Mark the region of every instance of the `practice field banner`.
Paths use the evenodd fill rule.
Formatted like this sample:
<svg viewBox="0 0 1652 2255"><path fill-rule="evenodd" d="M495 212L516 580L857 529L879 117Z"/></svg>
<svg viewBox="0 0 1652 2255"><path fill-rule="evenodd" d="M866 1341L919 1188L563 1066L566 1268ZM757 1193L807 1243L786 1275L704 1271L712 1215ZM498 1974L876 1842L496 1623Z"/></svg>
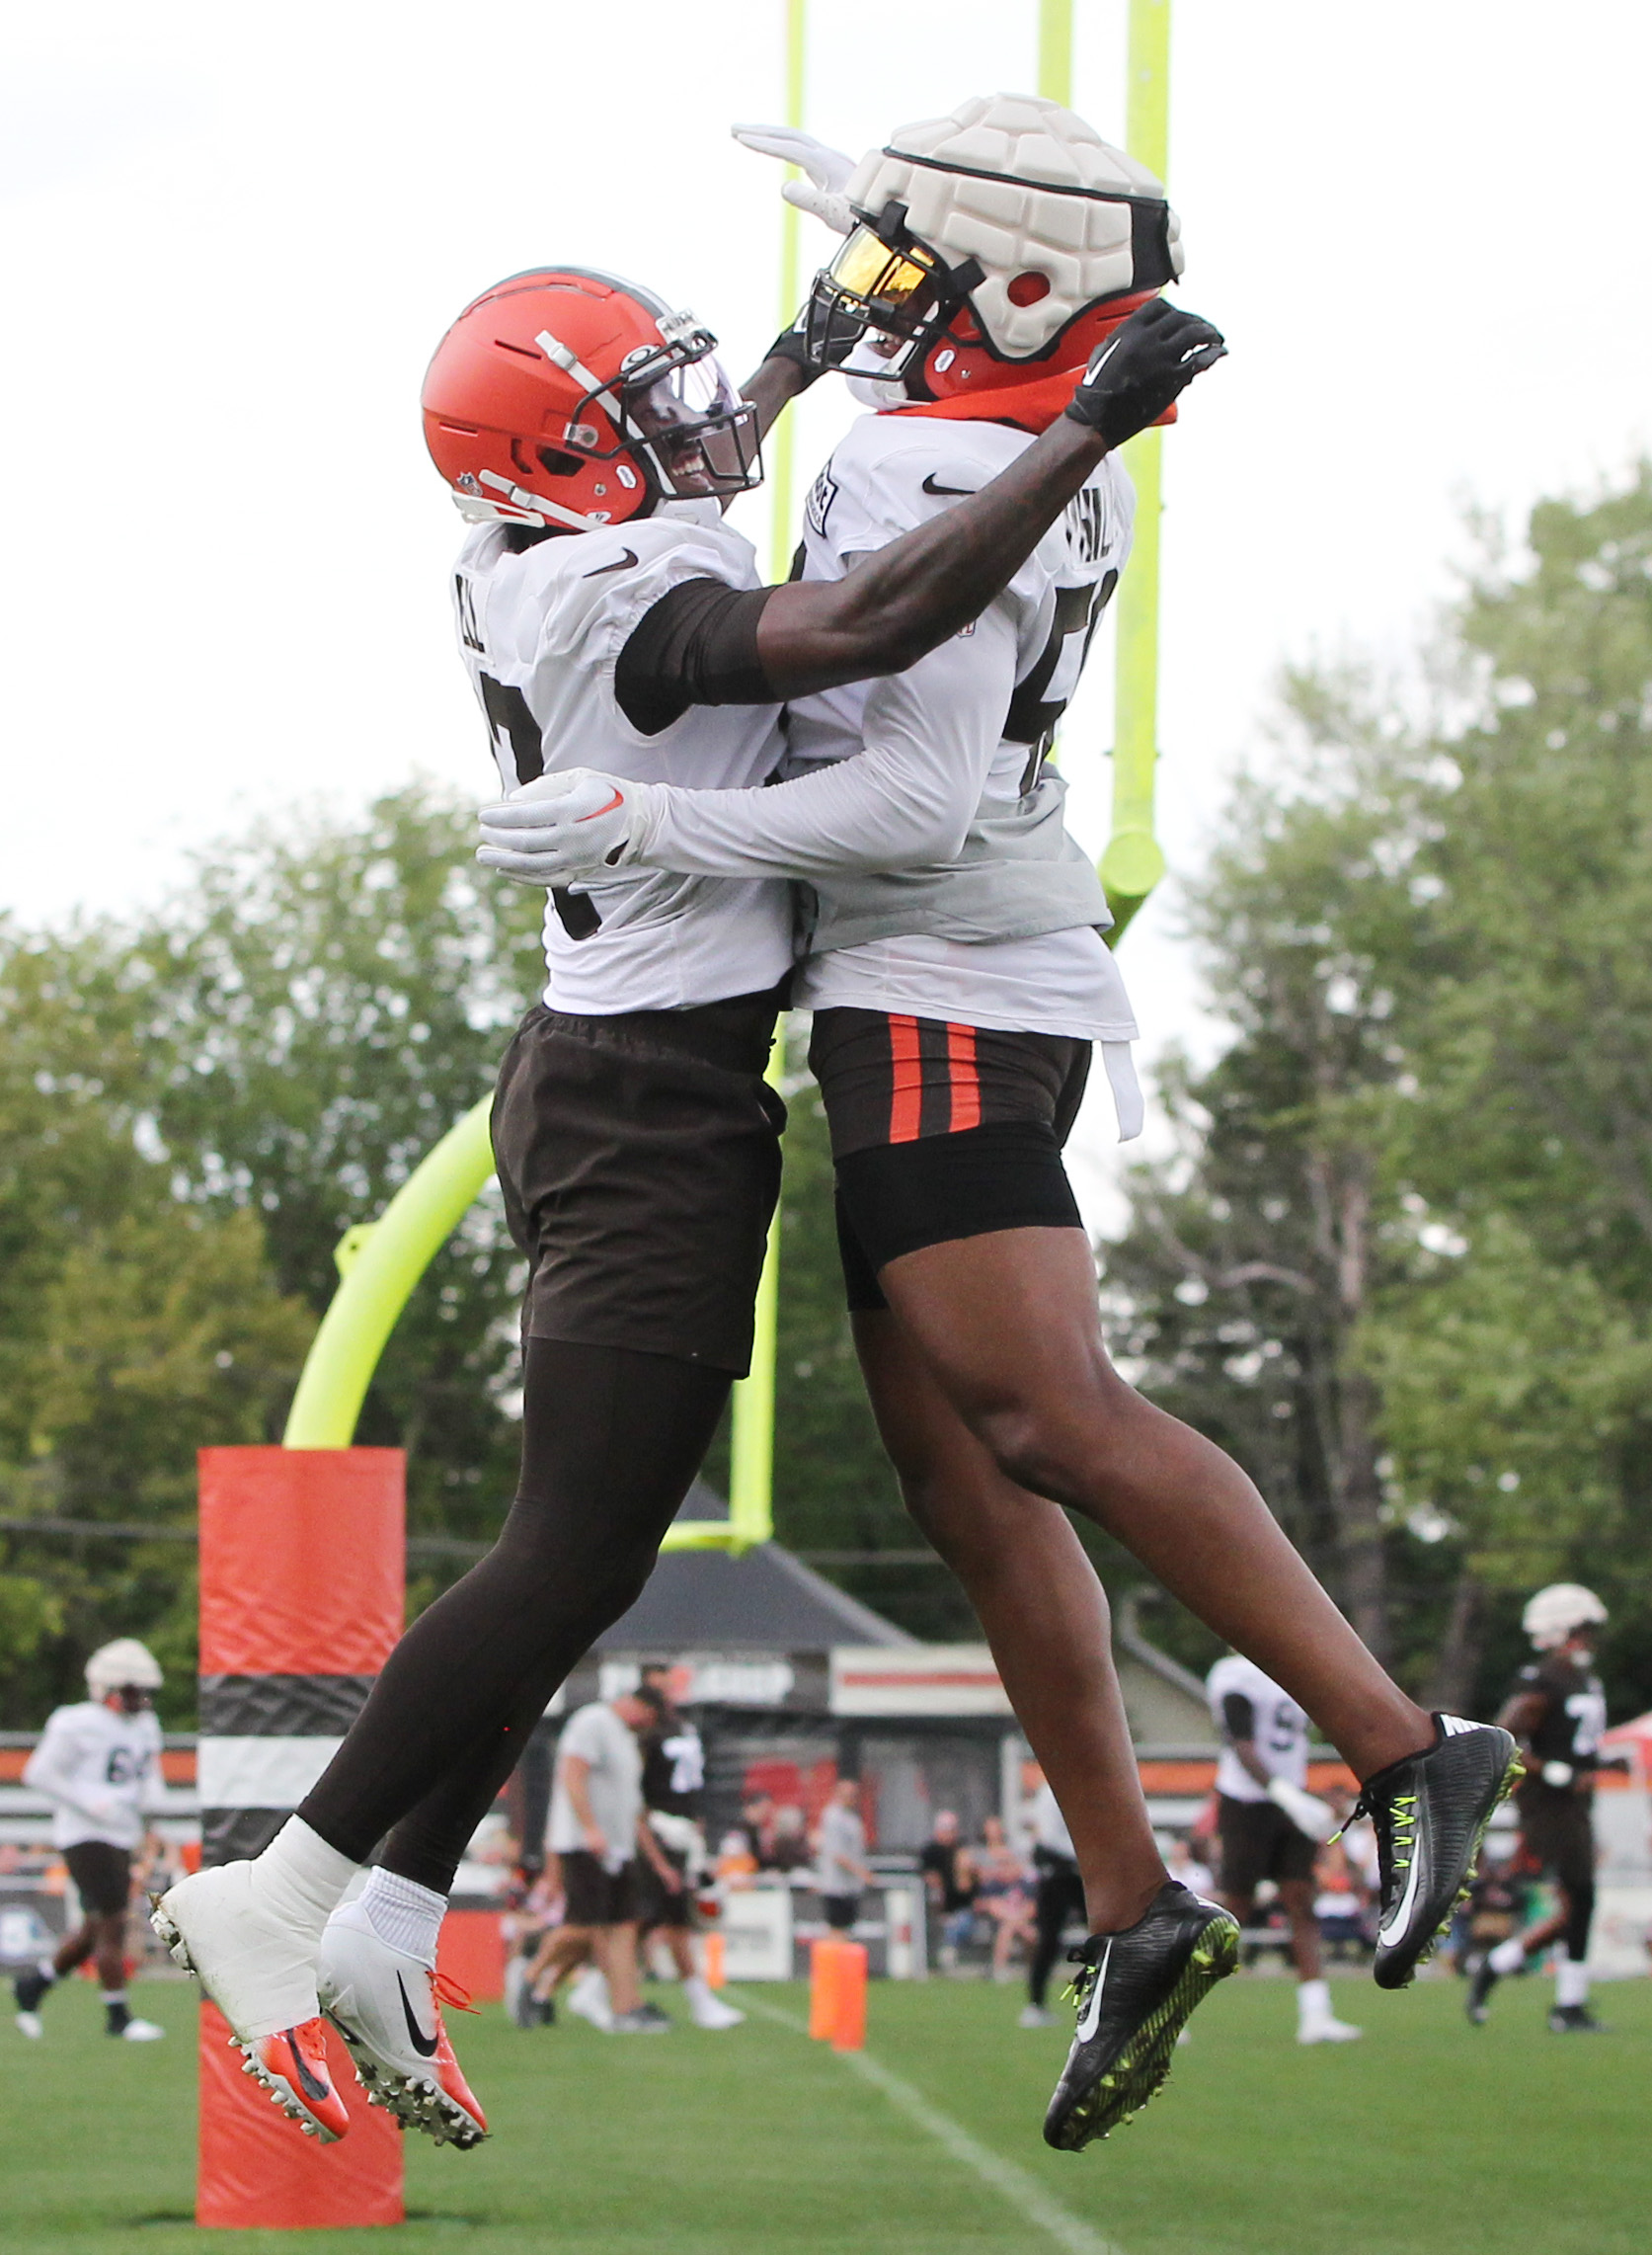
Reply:
<svg viewBox="0 0 1652 2255"><path fill-rule="evenodd" d="M198 1766L203 1865L258 1854L320 1776L402 1631L405 1605L405 1458L400 1450L224 1447L199 1454L200 1658ZM343 2045L330 2037L332 2073L351 2100L351 2133L332 2146L305 2137L243 2068L215 2007L202 2002L197 2222L232 2229L342 2228L403 2221L401 2134L392 2117L368 2106Z"/></svg>

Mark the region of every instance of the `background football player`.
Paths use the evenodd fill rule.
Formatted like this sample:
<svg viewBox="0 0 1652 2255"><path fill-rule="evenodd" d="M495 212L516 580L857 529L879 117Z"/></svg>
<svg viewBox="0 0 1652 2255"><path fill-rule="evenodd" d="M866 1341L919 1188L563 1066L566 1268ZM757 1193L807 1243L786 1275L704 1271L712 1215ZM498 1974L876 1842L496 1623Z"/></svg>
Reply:
<svg viewBox="0 0 1652 2255"><path fill-rule="evenodd" d="M1251 1918L1257 1889L1265 1879L1274 1882L1290 1925L1293 1960L1298 1973L1298 2042L1307 2046L1359 2039L1362 2029L1337 2019L1332 2009L1314 1907L1316 1853L1337 1822L1329 1806L1307 1791L1308 1723L1300 1708L1249 1660L1231 1653L1216 1663L1206 1680L1210 1708L1222 1739L1217 1781L1220 1875L1218 1895L1243 1927Z"/></svg>
<svg viewBox="0 0 1652 2255"><path fill-rule="evenodd" d="M1548 2025L1556 2033L1592 2032L1601 2026L1589 2008L1588 1953L1596 1896L1593 1801L1608 1708L1594 1664L1595 1634L1609 1614L1597 1595L1577 1583L1557 1583L1536 1591L1524 1610L1523 1628L1539 1656L1521 1669L1499 1720L1519 1738L1527 1763L1516 1795L1525 1871L1547 1879L1560 1898L1553 1914L1498 1943L1477 1960L1470 1973L1467 2011L1472 2023L1484 2022L1491 1991L1501 1975L1522 1973L1557 1941L1563 1941Z"/></svg>
<svg viewBox="0 0 1652 2255"><path fill-rule="evenodd" d="M167 2033L161 2026L131 2014L127 1992L126 1932L134 1852L144 1839L146 1812L155 1805L160 1789L161 1732L151 1700L163 1673L148 1649L135 1639L121 1638L101 1647L85 1663L89 1698L54 1710L24 1769L24 1784L53 1802L52 1842L61 1851L81 1902L82 1921L50 1957L14 1979L18 2026L29 2038L41 2036L40 2002L55 1983L90 1959L96 1960L109 2036L130 2042L156 2041Z"/></svg>
<svg viewBox="0 0 1652 2255"><path fill-rule="evenodd" d="M485 2126L443 2031L433 1969L436 1933L457 1861L553 1690L641 1587L751 1348L752 1302L777 1186L783 1106L762 1080L774 1019L794 951L791 889L776 878L682 877L631 868L600 872L583 893L552 888L545 925L548 985L506 1055L493 1113L495 1151L510 1225L527 1260L521 1481L497 1548L409 1629L325 1776L262 1857L194 1875L166 1894L156 1926L213 1995L260 2079L315 2134L343 2135L349 2113L328 2075L317 2005L327 2000L375 2097L438 2139L474 2144ZM473 529L454 572L455 622L506 789L552 778L577 756L631 778L690 772L732 797L771 776L784 752L778 699L907 666L983 612L1121 433L1064 422L963 506L886 548L848 582L762 587L749 543L722 523L722 504L756 481L758 426L810 378L804 339L788 332L740 399L717 364L711 333L647 290L587 269L546 268L511 278L468 307L439 346L424 385L427 443ZM1131 430L1152 419L1180 386L1204 326L1179 315L1125 333L1092 389ZM392 1836L358 1902L327 1924L351 1876L388 1831Z"/></svg>
<svg viewBox="0 0 1652 2255"><path fill-rule="evenodd" d="M1071 2148L1104 2134L1160 2086L1181 2024L1237 1954L1232 1916L1167 1880L1148 1819L1112 1663L1105 1598L1062 1506L1096 1519L1200 1617L1291 1690L1363 1780L1384 1856L1377 1980L1403 1986L1449 1912L1515 1754L1506 1732L1424 1714L1382 1671L1298 1557L1247 1478L1220 1450L1144 1401L1112 1368L1100 1332L1093 1257L1060 1158L1099 1040L1126 1134L1139 1123L1130 1006L1102 932L1110 919L1094 868L1062 827L1062 785L1047 761L1055 731L1129 550L1134 497L1112 448L1132 428L1107 373L1148 322L1178 319L1155 295L1180 271L1179 230L1158 181L1069 112L1036 98L993 96L898 131L855 166L795 134L741 132L812 173L809 203L847 235L815 285L805 337L885 411L854 424L818 478L805 516L804 584L854 586L909 527L934 523L1067 419L1110 443L1080 495L996 602L900 678L792 701L793 779L758 794L617 781L606 772L525 789L484 816L485 858L511 873L559 883L605 864L809 881L812 932L797 997L815 1009L811 1056L831 1130L849 1303L872 1402L910 1509L968 1588L1020 1720L1068 1818L1095 1930L1085 1948L1077 2037L1045 2126L1049 2141ZM1182 362L1183 384L1221 349L1209 330Z"/></svg>

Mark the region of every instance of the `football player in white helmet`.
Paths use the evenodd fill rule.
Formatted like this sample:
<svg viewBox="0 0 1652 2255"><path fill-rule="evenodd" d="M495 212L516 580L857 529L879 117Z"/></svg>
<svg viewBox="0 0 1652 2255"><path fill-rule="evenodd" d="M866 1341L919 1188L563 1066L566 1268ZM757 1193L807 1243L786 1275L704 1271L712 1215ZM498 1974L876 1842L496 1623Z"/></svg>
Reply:
<svg viewBox="0 0 1652 2255"><path fill-rule="evenodd" d="M93 1958L102 1986L108 2035L127 2042L149 2042L165 2036L163 2027L132 2014L127 1993L126 1935L132 1857L144 1837L146 1812L158 1804L162 1739L151 1698L164 1679L153 1654L135 1638L119 1638L99 1648L86 1662L88 1699L54 1710L25 1767L23 1784L53 1803L52 1841L62 1853L81 1902L82 1921L51 1956L14 1978L18 2027L31 2039L41 2036L40 2002L57 1981Z"/></svg>
<svg viewBox="0 0 1652 2255"><path fill-rule="evenodd" d="M1596 1856L1592 1811L1597 1774L1606 1765L1598 1751L1607 1723L1606 1700L1593 1662L1598 1630L1608 1619L1608 1610L1597 1594L1577 1583L1554 1583L1535 1592L1525 1608L1522 1625L1538 1657L1521 1668L1499 1719L1520 1740L1527 1763L1517 1792L1524 1869L1548 1879L1560 1899L1554 1913L1492 1947L1470 1965L1466 2013L1474 2025L1486 2021L1489 1996L1500 1975L1523 1973L1558 1941L1565 1953L1556 1964L1554 2002L1547 2019L1551 2032L1591 2033L1601 2026L1589 2008L1588 1953L1596 1896Z"/></svg>
<svg viewBox="0 0 1652 2255"><path fill-rule="evenodd" d="M411 1627L326 1774L262 1857L192 1875L157 1907L156 1927L214 1996L257 2077L315 2135L344 2135L350 2117L328 2074L320 2008L340 2026L374 2100L439 2140L474 2145L486 2125L446 2041L434 1969L436 1932L457 1861L554 1689L641 1586L750 1350L753 1298L778 1180L782 1104L762 1080L774 1019L794 954L791 888L776 876L685 876L602 867L578 892L548 880L545 991L507 1054L494 1112L495 1149L510 1223L527 1261L522 1476L498 1547ZM1220 340L1194 316L1161 311L1126 329L1084 398L1109 420L1062 422L964 506L909 527L850 580L763 587L748 542L722 523L721 504L756 479L758 425L816 372L800 331L781 337L743 399L723 377L705 325L618 277L561 265L511 277L468 306L439 345L425 381L426 440L471 529L453 575L455 625L503 787L558 793L576 757L645 784L686 771L731 799L771 776L785 754L779 699L907 668L985 609L1121 437L1154 419ZM389 1833L358 1903L329 1924L346 1884ZM884 850L928 859L938 840L927 813L916 836ZM601 834L612 789L588 807L587 841Z"/></svg>
<svg viewBox="0 0 1652 2255"><path fill-rule="evenodd" d="M1111 1660L1105 1599L1062 1505L1099 1522L1208 1624L1283 1685L1356 1769L1384 1856L1378 1981L1409 1981L1462 1885L1515 1754L1508 1732L1425 1714L1380 1669L1289 1544L1251 1483L1223 1452L1145 1402L1113 1369L1100 1333L1093 1259L1060 1157L1098 1041L1126 1136L1140 1125L1130 1004L1102 933L1111 919L1093 868L1063 830L1052 739L1130 549L1134 501L1128 475L1111 449L1034 556L968 628L894 681L791 700L788 781L765 791L713 791L593 774L528 787L483 817L484 860L523 879L566 884L600 866L807 880L810 949L797 994L815 1012L811 1056L831 1129L848 1295L867 1385L909 1507L968 1587L1020 1719L1066 1814L1096 1930L1086 1948L1077 2036L1044 2132L1063 2148L1101 2136L1156 2091L1187 2014L1237 1960L1232 1916L1167 1880L1148 1820ZM1158 181L1067 110L1034 97L990 96L898 131L854 166L770 127L737 132L810 176L791 193L847 235L812 291L805 342L842 364L881 411L853 425L817 479L805 514L803 584L853 585L891 541L958 507L1063 419L1122 438L1108 376L1146 322L1179 320L1155 293L1180 272L1179 229ZM1208 338L1189 337L1184 381L1216 357Z"/></svg>

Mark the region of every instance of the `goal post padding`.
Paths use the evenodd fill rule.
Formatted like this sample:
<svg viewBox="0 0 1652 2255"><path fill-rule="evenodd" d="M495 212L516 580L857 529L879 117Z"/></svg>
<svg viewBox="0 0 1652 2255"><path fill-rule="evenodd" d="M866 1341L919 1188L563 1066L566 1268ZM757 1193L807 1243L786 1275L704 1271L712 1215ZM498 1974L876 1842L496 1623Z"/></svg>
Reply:
<svg viewBox="0 0 1652 2255"><path fill-rule="evenodd" d="M204 1865L258 1853L319 1776L403 1629L405 1598L405 1459L399 1449L240 1447L203 1449L199 1455L200 1704L197 1771ZM333 2071L351 2109L351 2133L332 2146L304 2136L242 2068L219 2014L203 2000L201 2012L197 2223L234 2229L339 2228L403 2221L401 2135L391 2116L368 2106L342 2044L330 2038Z"/></svg>

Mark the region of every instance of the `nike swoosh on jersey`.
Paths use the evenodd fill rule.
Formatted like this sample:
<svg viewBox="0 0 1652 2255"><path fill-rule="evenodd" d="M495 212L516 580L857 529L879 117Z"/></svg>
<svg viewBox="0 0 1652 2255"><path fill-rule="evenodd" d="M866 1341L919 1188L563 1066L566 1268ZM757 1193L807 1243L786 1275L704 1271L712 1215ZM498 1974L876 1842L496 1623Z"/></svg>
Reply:
<svg viewBox="0 0 1652 2255"><path fill-rule="evenodd" d="M639 560L637 553L628 548L623 551L619 559L607 565L596 568L581 577L587 579L635 567Z"/></svg>
<svg viewBox="0 0 1652 2255"><path fill-rule="evenodd" d="M433 2057L437 2048L438 2037L434 2035L428 2037L423 2033L414 2014L401 1976L398 1972L397 1979L408 2035L415 2049L422 2056Z"/></svg>
<svg viewBox="0 0 1652 2255"><path fill-rule="evenodd" d="M933 474L926 474L922 482L921 490L926 494L936 497L970 497L980 489L953 487L936 482Z"/></svg>
<svg viewBox="0 0 1652 2255"><path fill-rule="evenodd" d="M1086 2005L1085 2011L1076 2028L1076 2036L1079 2041L1087 2042L1093 2038L1099 2024L1103 1993L1113 1943L1109 1940L1106 1952L1097 1970L1095 1982Z"/></svg>

